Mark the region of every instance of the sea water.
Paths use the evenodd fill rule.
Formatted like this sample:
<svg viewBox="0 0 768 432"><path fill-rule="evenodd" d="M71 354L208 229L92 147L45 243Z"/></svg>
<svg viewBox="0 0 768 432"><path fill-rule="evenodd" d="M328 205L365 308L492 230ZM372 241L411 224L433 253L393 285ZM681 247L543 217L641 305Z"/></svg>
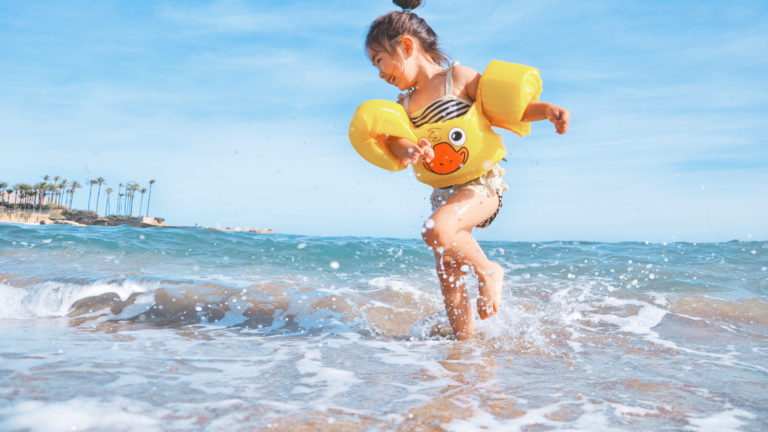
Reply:
<svg viewBox="0 0 768 432"><path fill-rule="evenodd" d="M449 337L431 252L418 240L342 237L330 238L226 232L201 229L0 225L0 431L605 431L668 430L693 431L768 431L768 242L683 243L483 242L487 255L506 269L502 312L480 323L476 340L458 343ZM476 279L468 276L469 294L476 297Z"/></svg>

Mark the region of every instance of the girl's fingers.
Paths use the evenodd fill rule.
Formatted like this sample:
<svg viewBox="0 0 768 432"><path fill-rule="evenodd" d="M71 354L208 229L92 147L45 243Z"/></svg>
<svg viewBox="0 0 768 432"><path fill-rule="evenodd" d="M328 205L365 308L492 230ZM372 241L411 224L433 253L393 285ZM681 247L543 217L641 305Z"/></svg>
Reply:
<svg viewBox="0 0 768 432"><path fill-rule="evenodd" d="M430 162L434 157L434 149L433 151L430 141L425 138L420 139L418 144L423 156L426 162Z"/></svg>

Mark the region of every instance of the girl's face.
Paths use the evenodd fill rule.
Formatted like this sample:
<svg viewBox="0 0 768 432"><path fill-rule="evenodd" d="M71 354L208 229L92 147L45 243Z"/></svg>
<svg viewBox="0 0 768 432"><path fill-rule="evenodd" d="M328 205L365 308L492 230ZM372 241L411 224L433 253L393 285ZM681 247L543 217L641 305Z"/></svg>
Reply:
<svg viewBox="0 0 768 432"><path fill-rule="evenodd" d="M382 49L369 49L369 55L374 65L379 71L379 77L383 79L401 90L405 90L412 87L415 79L415 74L410 70L413 69L410 60L413 55L409 55L408 49L400 42L396 48L394 53L391 54Z"/></svg>

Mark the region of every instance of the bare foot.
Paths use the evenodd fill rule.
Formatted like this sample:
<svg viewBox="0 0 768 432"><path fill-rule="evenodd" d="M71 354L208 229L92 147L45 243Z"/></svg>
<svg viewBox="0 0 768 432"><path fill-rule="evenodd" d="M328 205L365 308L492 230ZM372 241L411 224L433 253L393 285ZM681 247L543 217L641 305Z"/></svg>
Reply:
<svg viewBox="0 0 768 432"><path fill-rule="evenodd" d="M499 312L503 290L503 286L504 270L498 263L492 263L487 271L483 272L478 272L479 286L479 296L477 300L477 308L480 319L483 320L491 317Z"/></svg>

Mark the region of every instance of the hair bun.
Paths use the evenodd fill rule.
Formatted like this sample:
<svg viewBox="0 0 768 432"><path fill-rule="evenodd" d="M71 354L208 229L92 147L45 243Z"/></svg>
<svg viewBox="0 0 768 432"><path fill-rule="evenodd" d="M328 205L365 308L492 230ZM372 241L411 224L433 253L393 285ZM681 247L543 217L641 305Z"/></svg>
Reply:
<svg viewBox="0 0 768 432"><path fill-rule="evenodd" d="M422 0L393 0L394 4L402 9L407 9L412 10L417 8L422 4Z"/></svg>

